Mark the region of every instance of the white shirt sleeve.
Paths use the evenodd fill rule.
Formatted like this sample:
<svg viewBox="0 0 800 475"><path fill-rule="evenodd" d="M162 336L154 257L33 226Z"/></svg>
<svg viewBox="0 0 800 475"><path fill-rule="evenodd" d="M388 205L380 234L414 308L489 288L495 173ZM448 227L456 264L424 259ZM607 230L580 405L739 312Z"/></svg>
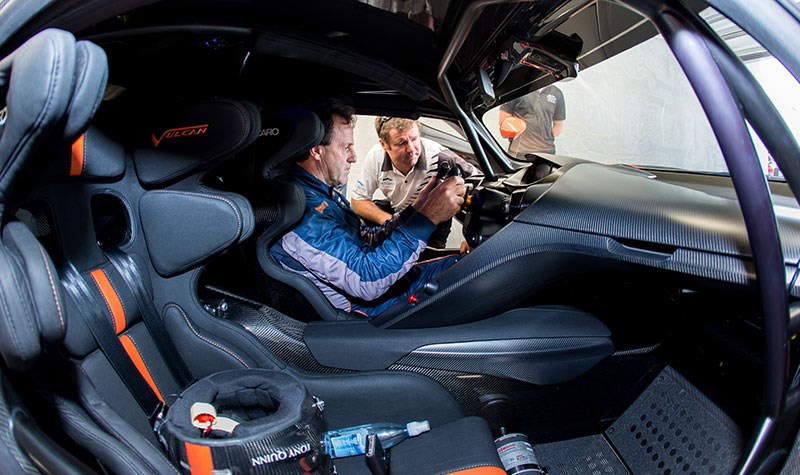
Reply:
<svg viewBox="0 0 800 475"><path fill-rule="evenodd" d="M372 200L373 196L378 186L378 180L384 155L384 151L380 144L376 144L367 152L360 175L352 191L351 200Z"/></svg>

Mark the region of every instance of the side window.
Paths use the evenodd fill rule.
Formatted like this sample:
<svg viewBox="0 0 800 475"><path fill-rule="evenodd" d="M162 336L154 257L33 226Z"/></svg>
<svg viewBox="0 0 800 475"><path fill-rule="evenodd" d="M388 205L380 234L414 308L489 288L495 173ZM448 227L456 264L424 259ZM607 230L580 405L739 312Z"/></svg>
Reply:
<svg viewBox="0 0 800 475"><path fill-rule="evenodd" d="M579 61L610 49L606 59L587 66L573 79L566 79L542 88L529 88L522 97L500 104L483 115L483 122L509 156L522 162L534 161L532 154L550 153L610 164L619 163L645 167L679 169L699 172L727 174L727 167L706 117L691 87L662 36L655 34L640 42L626 36L637 35L637 26L614 36L591 51L581 51ZM800 85L784 67L762 47L738 27L713 9L708 8L700 15L728 45L757 79L796 137L800 131ZM751 133L765 176L774 179L782 179L781 171L751 128ZM586 35L586 23L576 16L557 29L567 35L574 33ZM615 44L636 44L629 48ZM642 18L638 25L648 23Z"/></svg>
<svg viewBox="0 0 800 475"><path fill-rule="evenodd" d="M554 153L608 164L619 163L641 166L675 168L708 172L726 172L726 165L704 113L686 78L662 37L657 35L580 72L577 78L561 81L494 108L484 115L483 122L511 157L525 161L531 160L530 153ZM501 123L510 117L519 118L516 127L525 129L512 140L508 130L500 130Z"/></svg>
<svg viewBox="0 0 800 475"><path fill-rule="evenodd" d="M742 31L739 27L715 10L708 8L702 12L701 16L716 33L725 41L728 46L746 66L759 83L776 108L791 131L796 141L800 134L800 85L783 65L750 36ZM767 177L775 179L783 179L782 174L774 160L770 155L756 134L751 127L750 131L764 172Z"/></svg>

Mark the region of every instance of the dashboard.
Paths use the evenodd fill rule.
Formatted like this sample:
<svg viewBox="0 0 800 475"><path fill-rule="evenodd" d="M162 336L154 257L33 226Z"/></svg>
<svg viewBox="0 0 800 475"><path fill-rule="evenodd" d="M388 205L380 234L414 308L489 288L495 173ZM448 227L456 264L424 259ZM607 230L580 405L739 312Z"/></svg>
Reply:
<svg viewBox="0 0 800 475"><path fill-rule="evenodd" d="M667 171L645 171L630 167L576 161L537 181L528 183L525 169L492 183L474 183L466 201L463 217L465 239L475 249L438 277L414 308L383 322L384 326L411 327L436 326L475 321L512 308L555 281L580 274L622 268L666 271L717 285L732 285L734 290L752 286L755 275L753 261L741 212L728 178ZM787 283L794 282L800 258L800 211L792 196L773 195L786 268ZM800 296L797 287L792 287L792 295Z"/></svg>

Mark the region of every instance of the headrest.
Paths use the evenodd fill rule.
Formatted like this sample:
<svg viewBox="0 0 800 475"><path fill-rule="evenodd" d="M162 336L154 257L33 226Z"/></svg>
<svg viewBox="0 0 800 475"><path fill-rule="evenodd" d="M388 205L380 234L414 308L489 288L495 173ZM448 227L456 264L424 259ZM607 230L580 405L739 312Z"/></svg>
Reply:
<svg viewBox="0 0 800 475"><path fill-rule="evenodd" d="M255 141L261 129L259 112L255 105L249 102L217 99L187 104L171 105L155 110L148 110L145 117L152 122L145 126L144 133L138 139L133 154L134 163L140 180L146 185L157 185L175 181L201 169L205 169L240 151Z"/></svg>
<svg viewBox="0 0 800 475"><path fill-rule="evenodd" d="M262 177L266 179L275 178L276 170L289 161L307 152L322 141L324 134L324 126L318 117L311 111L299 108L279 110L273 114L265 115L262 120L263 125L257 145L257 156L266 157L262 167Z"/></svg>
<svg viewBox="0 0 800 475"><path fill-rule="evenodd" d="M164 276L171 276L193 268L232 245L250 237L254 228L252 208L247 200L237 194L217 192L206 194L191 192L164 190L156 190L145 193L141 198L139 205L142 228L153 265L158 273Z"/></svg>
<svg viewBox="0 0 800 475"><path fill-rule="evenodd" d="M0 170L4 171L0 179L0 202L7 202L13 186L17 184L19 172L42 146L56 134L61 138L68 108L72 99L75 81L76 61L75 40L71 34L58 30L45 30L29 40L0 62L0 75L5 79L5 108L0 111Z"/></svg>

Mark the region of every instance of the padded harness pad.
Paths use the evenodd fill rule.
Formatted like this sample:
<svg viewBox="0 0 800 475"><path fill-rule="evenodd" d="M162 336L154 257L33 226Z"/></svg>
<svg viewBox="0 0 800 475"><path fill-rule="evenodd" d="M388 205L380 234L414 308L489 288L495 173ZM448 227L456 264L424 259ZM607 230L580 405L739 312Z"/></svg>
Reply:
<svg viewBox="0 0 800 475"><path fill-rule="evenodd" d="M140 213L143 231L154 267L161 275L168 276L182 272L198 265L206 259L251 235L254 227L252 209L248 201L238 195L227 193L203 194L188 192L160 190L145 193L140 200Z"/></svg>
<svg viewBox="0 0 800 475"><path fill-rule="evenodd" d="M66 332L60 287L54 265L48 255L25 225L19 222L10 222L3 231L3 243L0 247L0 316L0 351L9 367L16 370L26 369L39 354L42 346L60 341Z"/></svg>

